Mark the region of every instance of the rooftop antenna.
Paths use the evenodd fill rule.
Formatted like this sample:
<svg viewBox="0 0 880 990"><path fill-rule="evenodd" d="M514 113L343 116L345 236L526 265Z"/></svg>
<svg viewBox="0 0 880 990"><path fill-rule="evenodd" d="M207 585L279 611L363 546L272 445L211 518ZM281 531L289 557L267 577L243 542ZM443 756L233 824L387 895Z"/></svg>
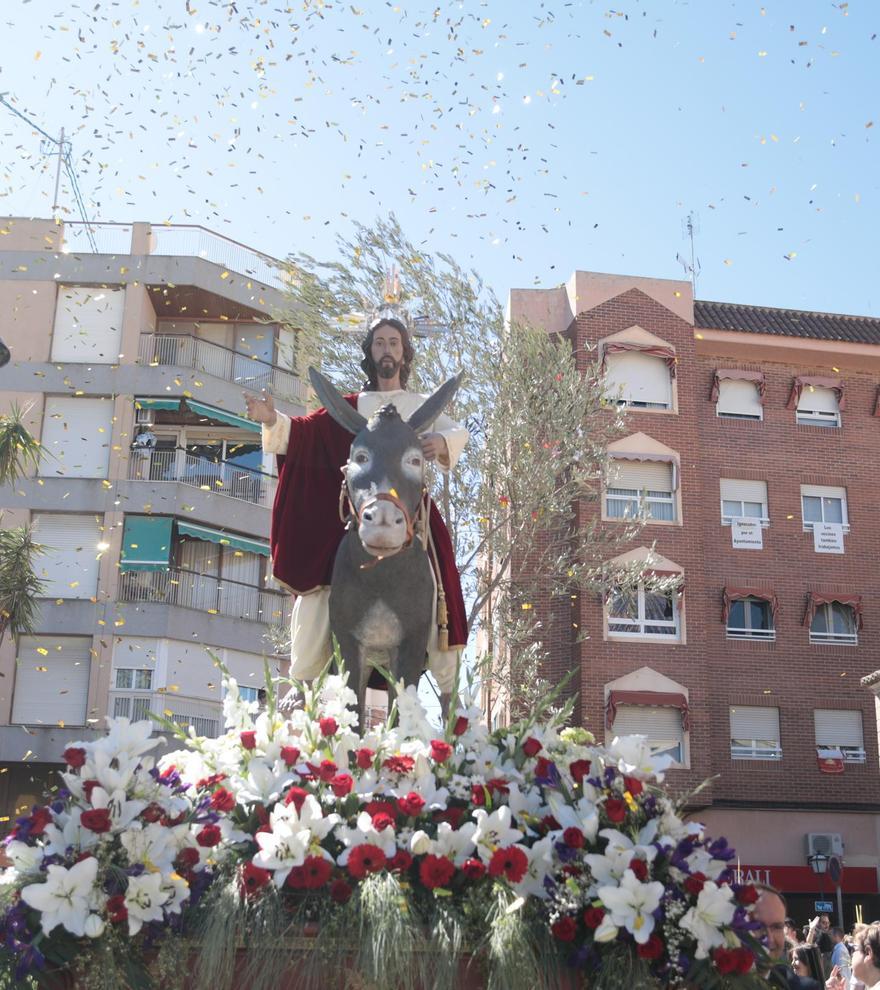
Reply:
<svg viewBox="0 0 880 990"><path fill-rule="evenodd" d="M69 179L77 207L92 251L98 253L91 222L88 218L72 161L72 146L70 141L65 139L65 131L62 126L59 138L55 138L49 134L34 121L18 110L7 98L8 93L0 93L0 104L21 119L41 135L40 152L45 155L58 155L52 211L54 219L58 220L60 209L59 199L61 172L63 166Z"/></svg>
<svg viewBox="0 0 880 990"><path fill-rule="evenodd" d="M691 278L694 297L697 293L697 277L701 269L700 263L695 253L695 235L700 232L699 217L694 211L690 211L687 216L682 222L682 237L690 242L690 263L680 253L676 253L676 259L682 266L686 274Z"/></svg>

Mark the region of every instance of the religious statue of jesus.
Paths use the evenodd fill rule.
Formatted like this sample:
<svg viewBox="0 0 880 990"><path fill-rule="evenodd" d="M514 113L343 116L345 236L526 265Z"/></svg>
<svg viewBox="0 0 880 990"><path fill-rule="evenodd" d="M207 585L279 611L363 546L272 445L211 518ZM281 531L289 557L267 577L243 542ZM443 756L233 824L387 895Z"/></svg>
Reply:
<svg viewBox="0 0 880 990"><path fill-rule="evenodd" d="M277 455L279 480L272 515L270 545L274 577L296 596L291 621L291 678L310 681L321 673L332 655L329 615L330 583L336 552L345 532L340 510L341 470L348 458L353 436L334 421L324 408L303 417L290 417L276 410L270 394L244 396L250 418L261 424L263 450ZM406 324L394 308L386 307L376 315L362 344L364 357L360 364L368 378L361 391L344 397L365 418L391 402L406 420L427 398L406 388L415 353ZM432 500L429 515L429 543L436 589L426 663L445 701L454 687L459 652L466 644L468 623L450 535ZM433 431L420 436L423 455L446 473L454 468L467 441L468 431L442 413L434 422Z"/></svg>

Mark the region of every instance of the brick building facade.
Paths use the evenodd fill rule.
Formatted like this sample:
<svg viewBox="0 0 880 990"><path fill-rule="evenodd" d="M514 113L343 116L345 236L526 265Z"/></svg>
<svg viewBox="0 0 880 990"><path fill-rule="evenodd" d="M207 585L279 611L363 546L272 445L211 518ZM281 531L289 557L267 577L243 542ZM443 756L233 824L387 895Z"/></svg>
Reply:
<svg viewBox="0 0 880 990"><path fill-rule="evenodd" d="M844 850L843 901L848 925L861 904L866 919L880 914L876 873L880 843L880 785L875 698L859 681L877 668L880 646L875 479L880 467L880 418L876 415L880 372L880 320L693 301L690 283L578 272L557 290L512 290L509 317L567 335L581 361L603 359L611 389L628 401L627 436L611 445L614 473L600 501L581 505L582 519L599 510L608 523L643 504L650 517L627 557L645 557L651 570L681 574L680 593L659 597L646 590L538 601L535 612L549 636L551 678L578 669L579 719L600 736L639 729L677 760L670 787L683 793L710 777L714 780L692 800L695 814L736 846L744 869L787 890L794 914L805 917L834 887L810 872L808 853Z"/></svg>

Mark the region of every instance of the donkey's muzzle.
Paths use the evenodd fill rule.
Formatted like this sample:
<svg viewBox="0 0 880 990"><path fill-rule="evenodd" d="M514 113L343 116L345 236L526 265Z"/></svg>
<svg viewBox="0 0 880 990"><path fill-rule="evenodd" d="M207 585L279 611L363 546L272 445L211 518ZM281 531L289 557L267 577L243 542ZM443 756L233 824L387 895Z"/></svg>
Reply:
<svg viewBox="0 0 880 990"><path fill-rule="evenodd" d="M382 493L362 504L358 521L358 535L365 550L375 556L386 556L395 554L412 543L413 527L409 514L401 501L396 497L386 493Z"/></svg>

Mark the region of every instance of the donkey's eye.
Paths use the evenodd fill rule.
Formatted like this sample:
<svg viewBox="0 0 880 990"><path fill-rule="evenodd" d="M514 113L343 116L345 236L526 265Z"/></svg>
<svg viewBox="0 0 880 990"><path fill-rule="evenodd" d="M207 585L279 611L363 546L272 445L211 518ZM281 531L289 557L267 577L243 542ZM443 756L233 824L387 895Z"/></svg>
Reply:
<svg viewBox="0 0 880 990"><path fill-rule="evenodd" d="M358 451L354 456L354 460L356 464L366 464L369 460L369 455L364 451Z"/></svg>

